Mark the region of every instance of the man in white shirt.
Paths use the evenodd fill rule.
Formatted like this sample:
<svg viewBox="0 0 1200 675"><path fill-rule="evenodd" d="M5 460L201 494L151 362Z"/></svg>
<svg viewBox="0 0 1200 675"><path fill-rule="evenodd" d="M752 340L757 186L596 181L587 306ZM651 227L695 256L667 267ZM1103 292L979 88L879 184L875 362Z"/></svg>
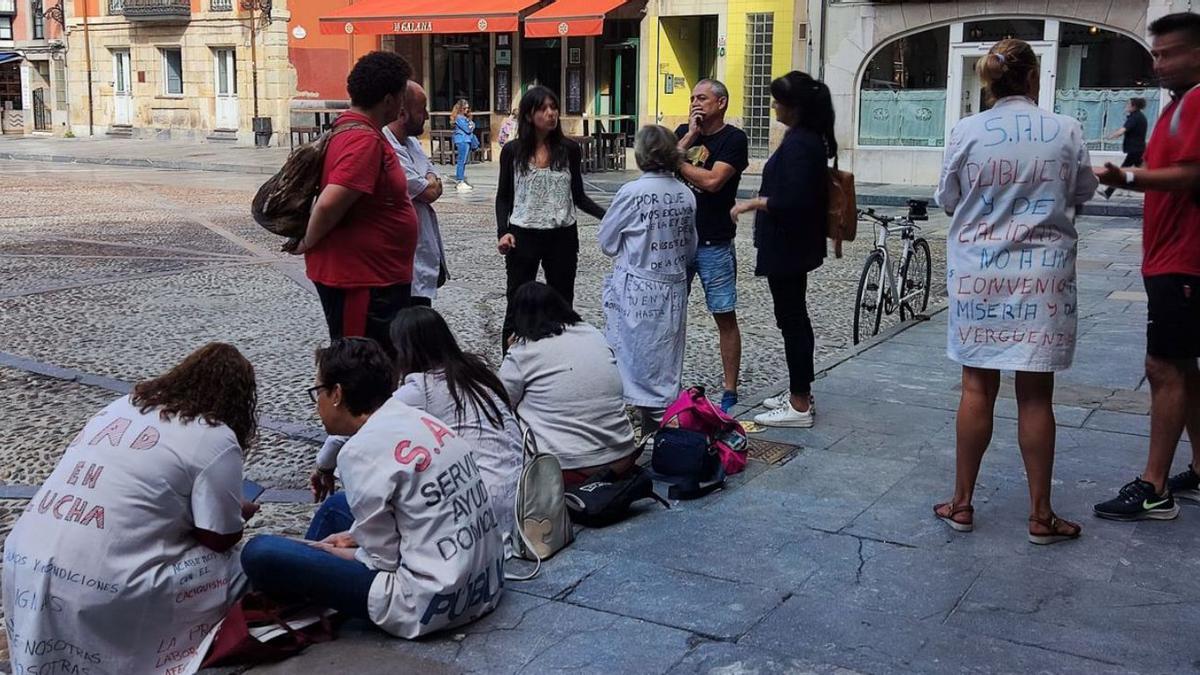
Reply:
<svg viewBox="0 0 1200 675"><path fill-rule="evenodd" d="M404 104L397 119L384 127L383 133L394 149L407 177L408 191L419 218L419 236L414 258L411 304L430 306L437 293L437 289L448 277L443 246L436 214L432 205L443 193L442 183L427 155L422 150L419 140L429 116L426 91L418 84L410 79L407 87Z"/></svg>

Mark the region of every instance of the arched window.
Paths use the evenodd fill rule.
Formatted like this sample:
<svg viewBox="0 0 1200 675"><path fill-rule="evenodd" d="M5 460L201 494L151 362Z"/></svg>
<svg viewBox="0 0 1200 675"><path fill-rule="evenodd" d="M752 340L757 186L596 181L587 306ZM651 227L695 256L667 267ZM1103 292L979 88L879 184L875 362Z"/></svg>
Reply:
<svg viewBox="0 0 1200 675"><path fill-rule="evenodd" d="M950 27L940 27L895 40L884 46L868 63L862 78L860 94L859 144L869 146L905 146L940 147L944 145L945 131L946 88L950 38Z"/></svg>
<svg viewBox="0 0 1200 675"><path fill-rule="evenodd" d="M1030 41L1043 65L1042 106L1079 119L1090 150L1117 152L1123 147L1120 139L1106 139L1123 126L1130 99L1141 98L1147 102L1145 113L1151 126L1157 118L1160 102L1148 50L1134 39L1097 26L1031 17L1004 19L989 19L933 28L892 40L875 52L864 68L859 91L858 146L875 146L943 148L948 124L991 107L974 72L974 64L999 38L1014 37Z"/></svg>
<svg viewBox="0 0 1200 675"><path fill-rule="evenodd" d="M1104 139L1114 131L1121 128L1126 116L1125 109L1131 98L1143 98L1147 103L1145 114L1152 129L1160 107L1160 90L1155 86L1151 56L1144 47L1131 38L1093 26L1065 22L1061 25L1057 56L1057 75L1055 87L1055 111L1080 120L1090 150L1120 151L1122 141Z"/></svg>

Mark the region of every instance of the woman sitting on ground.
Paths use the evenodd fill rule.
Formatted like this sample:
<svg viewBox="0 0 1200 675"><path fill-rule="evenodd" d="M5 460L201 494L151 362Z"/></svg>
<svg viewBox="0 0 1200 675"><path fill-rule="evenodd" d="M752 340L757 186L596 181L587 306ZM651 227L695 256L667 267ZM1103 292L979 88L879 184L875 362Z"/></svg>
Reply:
<svg viewBox="0 0 1200 675"><path fill-rule="evenodd" d="M446 421L454 433L470 444L490 496L490 500L502 533L507 535L513 531L516 490L523 464L522 433L512 409L507 392L494 371L482 357L462 351L448 325L440 314L431 308L413 307L400 312L391 327L391 337L397 349L397 365L403 381L395 396L405 403Z"/></svg>
<svg viewBox="0 0 1200 675"><path fill-rule="evenodd" d="M491 611L498 604L502 583L504 555L500 533L479 468L468 446L442 421L393 397L395 384L394 365L376 341L362 338L344 338L317 352L316 385L309 389L327 433L351 437L341 449L337 462L345 488L345 500L331 498L319 509L309 533L312 544L276 536L259 536L246 544L241 561L253 587L283 601L305 601L369 621L395 636L411 638L470 622Z"/></svg>
<svg viewBox="0 0 1200 675"><path fill-rule="evenodd" d="M111 403L85 425L20 517L4 544L3 595L14 673L63 672L72 672L147 673L178 669L192 656L208 628L222 618L246 585L234 548L241 538L244 522L258 507L242 503L243 454L256 435L256 386L253 366L231 345L214 343L198 349L161 377L136 384L132 393Z"/></svg>
<svg viewBox="0 0 1200 675"><path fill-rule="evenodd" d="M540 450L555 455L563 468L564 482L568 487L584 483L591 475L611 469L619 478L633 468L637 457L632 428L625 414L621 378L614 355L601 332L585 322L553 288L538 282L528 282L518 289L513 298L513 337L500 371L500 377L519 416L534 434Z"/></svg>

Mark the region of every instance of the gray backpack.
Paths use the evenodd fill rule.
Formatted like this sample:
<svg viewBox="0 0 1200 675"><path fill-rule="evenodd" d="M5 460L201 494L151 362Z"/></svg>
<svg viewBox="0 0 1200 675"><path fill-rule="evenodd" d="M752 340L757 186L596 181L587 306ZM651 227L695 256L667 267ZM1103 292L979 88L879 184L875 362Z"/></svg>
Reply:
<svg viewBox="0 0 1200 675"><path fill-rule="evenodd" d="M514 556L537 563L533 572L526 576L507 575L512 580L529 580L538 575L542 562L573 542L574 535L564 499L564 487L561 465L554 455L539 452L532 431L526 428L524 432L524 465L518 482L515 504L515 530L511 539Z"/></svg>

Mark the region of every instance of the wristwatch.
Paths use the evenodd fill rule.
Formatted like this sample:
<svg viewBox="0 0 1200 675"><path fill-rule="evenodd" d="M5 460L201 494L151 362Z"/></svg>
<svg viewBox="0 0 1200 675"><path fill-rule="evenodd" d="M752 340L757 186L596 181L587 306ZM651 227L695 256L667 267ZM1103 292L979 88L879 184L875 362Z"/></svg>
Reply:
<svg viewBox="0 0 1200 675"><path fill-rule="evenodd" d="M1136 177L1134 171L1125 171L1124 174L1125 179L1125 183L1128 187L1134 185Z"/></svg>

